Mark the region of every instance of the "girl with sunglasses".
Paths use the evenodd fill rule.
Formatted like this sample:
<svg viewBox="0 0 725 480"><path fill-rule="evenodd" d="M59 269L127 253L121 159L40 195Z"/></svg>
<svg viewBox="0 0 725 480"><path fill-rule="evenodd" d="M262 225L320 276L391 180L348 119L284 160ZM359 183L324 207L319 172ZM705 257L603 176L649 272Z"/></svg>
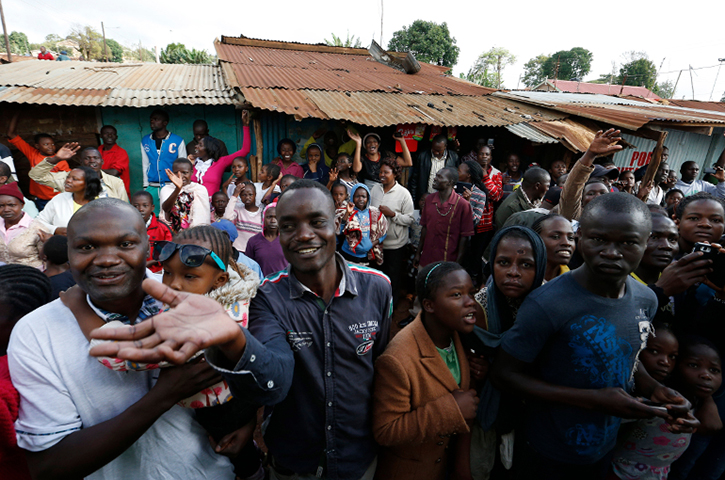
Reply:
<svg viewBox="0 0 725 480"><path fill-rule="evenodd" d="M244 265L237 264L232 258L232 245L227 233L208 225L202 225L184 230L177 234L172 241L154 242L152 257L163 266L163 283L174 290L205 295L218 301L235 321L243 327L247 327L249 304L258 287L257 275ZM256 423L257 406L242 403L239 399L233 398L227 383L223 381L181 402L181 406L196 409L196 419L207 431L214 440L215 451L230 457L237 477L246 478L255 475L262 467L259 455L252 439ZM159 365L142 364L109 358L98 358L104 365L115 370L144 370L167 366L163 363ZM110 329L113 322L108 323Z"/></svg>

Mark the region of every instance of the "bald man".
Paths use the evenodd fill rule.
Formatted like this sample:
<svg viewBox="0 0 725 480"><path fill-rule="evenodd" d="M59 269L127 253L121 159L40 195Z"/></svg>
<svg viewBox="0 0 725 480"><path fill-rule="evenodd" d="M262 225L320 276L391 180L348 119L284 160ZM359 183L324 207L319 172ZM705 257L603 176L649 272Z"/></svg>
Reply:
<svg viewBox="0 0 725 480"><path fill-rule="evenodd" d="M524 174L521 186L514 193L507 197L495 213L495 221L497 229L501 229L509 217L515 213L539 207L543 198L548 190L551 180L550 174L545 170L539 167L529 168Z"/></svg>

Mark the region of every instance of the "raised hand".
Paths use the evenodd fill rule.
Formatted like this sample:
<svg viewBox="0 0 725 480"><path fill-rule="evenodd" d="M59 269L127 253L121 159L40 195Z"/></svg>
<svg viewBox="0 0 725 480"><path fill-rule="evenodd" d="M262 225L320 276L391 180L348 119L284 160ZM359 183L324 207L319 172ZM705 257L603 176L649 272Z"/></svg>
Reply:
<svg viewBox="0 0 725 480"><path fill-rule="evenodd" d="M169 310L137 324L113 329L109 328L92 330L91 338L115 341L101 344L92 348L90 352L91 356L109 356L139 362L158 362L166 360L180 366L200 350L217 344L230 361L237 354L239 359L246 344L246 340L240 328L229 316L217 301L204 296L175 291L155 280L147 279L143 283L143 288L149 295L170 306Z"/></svg>
<svg viewBox="0 0 725 480"><path fill-rule="evenodd" d="M71 142L64 145L56 152L55 156L59 161L68 160L70 159L80 150L81 146L76 142Z"/></svg>
<svg viewBox="0 0 725 480"><path fill-rule="evenodd" d="M359 134L355 132L348 128L347 131L348 136L357 144L360 145L362 144L362 140Z"/></svg>
<svg viewBox="0 0 725 480"><path fill-rule="evenodd" d="M352 202L348 202L346 206L347 212L348 217L352 215L354 211L355 208L353 203Z"/></svg>
<svg viewBox="0 0 725 480"><path fill-rule="evenodd" d="M623 139L619 136L622 131L611 128L604 132L598 131L595 135L595 137L586 152L592 154L595 156L604 156L609 155L624 148L620 145L615 144Z"/></svg>
<svg viewBox="0 0 725 480"><path fill-rule="evenodd" d="M180 175L175 174L172 170L168 169L164 169L168 177L178 190L180 190L183 186L183 180Z"/></svg>
<svg viewBox="0 0 725 480"><path fill-rule="evenodd" d="M676 295L685 291L692 286L698 283L703 283L706 279L706 275L712 271L712 261L703 257L703 252L692 252L667 266L656 283L657 286L663 289L665 295L669 296Z"/></svg>
<svg viewBox="0 0 725 480"><path fill-rule="evenodd" d="M332 168L329 173L329 181L332 182L336 181L338 177L338 171L336 167L334 168Z"/></svg>

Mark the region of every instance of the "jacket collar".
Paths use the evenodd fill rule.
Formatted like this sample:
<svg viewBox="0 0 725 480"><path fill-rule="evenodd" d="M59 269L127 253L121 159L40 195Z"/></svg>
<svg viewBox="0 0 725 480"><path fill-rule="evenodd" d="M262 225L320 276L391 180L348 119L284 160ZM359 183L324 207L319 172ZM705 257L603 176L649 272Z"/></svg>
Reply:
<svg viewBox="0 0 725 480"><path fill-rule="evenodd" d="M454 379L448 368L437 350L435 345L424 327L420 312L416 318L408 327L418 346L420 357L420 362L429 372L434 377L451 391L461 389L468 390L470 382L470 369L467 361L465 352L457 332L453 332L453 340L459 362L461 373L461 382L460 386L456 384Z"/></svg>
<svg viewBox="0 0 725 480"><path fill-rule="evenodd" d="M354 296L358 295L357 283L347 263L339 253L335 253L335 260L337 265L342 271L341 281L337 287L334 297L338 297L347 292ZM296 299L301 298L306 291L319 298L313 291L299 281L295 276L291 265L288 266L289 278L290 299Z"/></svg>

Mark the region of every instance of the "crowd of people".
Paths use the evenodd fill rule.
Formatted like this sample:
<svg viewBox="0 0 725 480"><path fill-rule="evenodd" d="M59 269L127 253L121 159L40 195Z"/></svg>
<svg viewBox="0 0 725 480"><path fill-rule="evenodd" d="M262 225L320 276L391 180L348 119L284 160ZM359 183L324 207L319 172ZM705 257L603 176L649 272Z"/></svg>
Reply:
<svg viewBox="0 0 725 480"><path fill-rule="evenodd" d="M570 165L560 158L543 167L512 151L498 160L491 142L481 138L468 153L442 133L414 155L400 134L384 142L379 134L347 128L345 144L334 132L320 129L302 144L286 137L277 144L277 157L250 179L250 112L242 111L242 148L231 154L203 120L194 121L191 143L168 130L169 114L159 109L150 114L151 133L141 138L144 189L131 193L128 156L111 124L100 129L101 146L85 147L73 142L56 149L52 135L36 134L33 147L16 134L17 114L10 121L7 137L32 165L23 192L10 164L0 162L0 425L0 471L2 478L328 479L719 479L725 473L725 391L720 354L725 346L725 150L703 180L695 158L682 164L679 177L669 168L666 146L651 181L651 170L619 171L611 156L622 148L619 130L598 131L587 151Z"/></svg>

